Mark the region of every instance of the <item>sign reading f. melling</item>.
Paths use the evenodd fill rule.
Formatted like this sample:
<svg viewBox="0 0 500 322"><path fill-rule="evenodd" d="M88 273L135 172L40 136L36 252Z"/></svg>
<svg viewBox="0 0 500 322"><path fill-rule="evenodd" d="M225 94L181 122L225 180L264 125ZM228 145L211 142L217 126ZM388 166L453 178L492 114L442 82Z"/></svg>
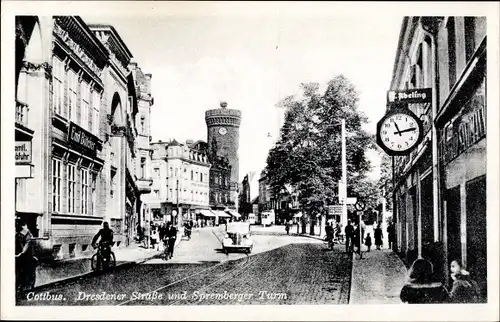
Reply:
<svg viewBox="0 0 500 322"><path fill-rule="evenodd" d="M93 155L95 155L97 151L101 149L99 141L97 137L91 134L79 126L71 122L68 133L68 142L73 146L79 150L83 150L83 152L90 153Z"/></svg>
<svg viewBox="0 0 500 322"><path fill-rule="evenodd" d="M415 89L400 91L388 91L387 96L387 102L390 103L400 102L401 103L422 103L431 102L432 98L432 88L424 88L422 89Z"/></svg>
<svg viewBox="0 0 500 322"><path fill-rule="evenodd" d="M32 142L30 141L16 141L15 144L15 163L18 164L31 164L32 162Z"/></svg>

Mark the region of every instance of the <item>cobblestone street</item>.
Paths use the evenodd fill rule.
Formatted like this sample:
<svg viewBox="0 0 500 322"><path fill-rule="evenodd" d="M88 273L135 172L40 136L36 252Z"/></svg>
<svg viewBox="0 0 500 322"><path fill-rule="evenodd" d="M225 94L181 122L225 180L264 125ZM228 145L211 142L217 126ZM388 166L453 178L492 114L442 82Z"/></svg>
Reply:
<svg viewBox="0 0 500 322"><path fill-rule="evenodd" d="M287 235L276 229L260 230L254 236L255 246L252 254L231 253L227 256L218 251L220 244L217 237L220 231L209 229L203 229L194 233L191 240L181 241L172 260L154 259L143 264L127 268L118 268L112 273L84 278L75 282L50 289L42 289L20 301L18 305L185 305L278 304L347 304L349 299L351 267L351 256L342 253L340 248L331 251L321 242L307 238Z"/></svg>

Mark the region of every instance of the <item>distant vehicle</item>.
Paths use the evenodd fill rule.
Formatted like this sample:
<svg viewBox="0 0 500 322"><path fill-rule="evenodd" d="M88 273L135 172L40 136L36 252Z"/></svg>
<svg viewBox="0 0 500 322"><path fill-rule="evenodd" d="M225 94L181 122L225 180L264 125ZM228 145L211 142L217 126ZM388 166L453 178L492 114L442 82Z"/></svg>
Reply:
<svg viewBox="0 0 500 322"><path fill-rule="evenodd" d="M243 250L248 253L252 252L253 246L253 241L251 235L250 224L247 222L232 222L227 224L226 234L222 241L223 252L226 254L231 251Z"/></svg>
<svg viewBox="0 0 500 322"><path fill-rule="evenodd" d="M275 222L275 215L274 211L263 211L261 215L261 223L264 227L273 225Z"/></svg>
<svg viewBox="0 0 500 322"><path fill-rule="evenodd" d="M256 223L256 215L252 213L251 212L248 216L248 221L250 224L251 225L255 225Z"/></svg>

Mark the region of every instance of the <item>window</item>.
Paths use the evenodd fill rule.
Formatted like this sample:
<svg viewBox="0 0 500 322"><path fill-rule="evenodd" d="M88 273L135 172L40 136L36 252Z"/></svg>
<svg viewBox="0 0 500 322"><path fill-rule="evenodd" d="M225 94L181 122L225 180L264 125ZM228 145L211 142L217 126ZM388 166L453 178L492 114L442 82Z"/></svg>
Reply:
<svg viewBox="0 0 500 322"><path fill-rule="evenodd" d="M73 164L67 164L67 168L66 166L67 172L67 197L68 213L75 213L75 203L76 191L75 193L76 185L76 166Z"/></svg>
<svg viewBox="0 0 500 322"><path fill-rule="evenodd" d="M464 21L465 43L466 59L467 63L470 60L474 53L475 49L475 34L476 30L475 25L475 17L464 17Z"/></svg>
<svg viewBox="0 0 500 322"><path fill-rule="evenodd" d="M64 64L61 60L54 56L53 59L53 105L55 113L56 113L62 116L67 117L67 109L64 103L64 88L65 68Z"/></svg>
<svg viewBox="0 0 500 322"><path fill-rule="evenodd" d="M145 170L146 162L146 158L144 157L141 158L140 169L140 174L141 178L145 178L146 176Z"/></svg>
<svg viewBox="0 0 500 322"><path fill-rule="evenodd" d="M52 159L52 184L53 188L52 199L53 197L52 203L52 207L54 212L60 212L61 210L61 181L62 177L61 172L61 160L56 159Z"/></svg>
<svg viewBox="0 0 500 322"><path fill-rule="evenodd" d="M88 214L88 203L89 183L89 174L88 169L82 169L80 173L81 175L81 214Z"/></svg>
<svg viewBox="0 0 500 322"><path fill-rule="evenodd" d="M81 115L81 121L80 125L85 129L89 129L89 119L90 97L90 86L88 82L82 81L81 86L81 105L80 109Z"/></svg>
<svg viewBox="0 0 500 322"><path fill-rule="evenodd" d="M173 169L174 168L170 167L170 177L173 177Z"/></svg>
<svg viewBox="0 0 500 322"><path fill-rule="evenodd" d="M140 124L141 128L141 132L142 134L146 134L145 123L145 118L142 114L141 117Z"/></svg>
<svg viewBox="0 0 500 322"><path fill-rule="evenodd" d="M454 18L450 17L447 22L448 42L448 46L449 64L448 62L449 70L449 88L451 89L454 85L456 81L456 44L455 23Z"/></svg>
<svg viewBox="0 0 500 322"><path fill-rule="evenodd" d="M154 168L155 177L159 178L160 176L159 168Z"/></svg>
<svg viewBox="0 0 500 322"><path fill-rule="evenodd" d="M178 174L178 168L176 168L175 171L175 175L177 178Z"/></svg>
<svg viewBox="0 0 500 322"><path fill-rule="evenodd" d="M159 198L159 190L154 190L154 194L156 198Z"/></svg>
<svg viewBox="0 0 500 322"><path fill-rule="evenodd" d="M97 176L95 175L92 176L91 195L91 214L94 215L96 214L96 208L95 208L97 200L96 201L97 195L96 191L97 189Z"/></svg>
<svg viewBox="0 0 500 322"><path fill-rule="evenodd" d="M191 170L191 180L194 180L194 172L195 171Z"/></svg>
<svg viewBox="0 0 500 322"><path fill-rule="evenodd" d="M76 123L79 123L77 119L77 88L78 84L77 75L73 70L69 69L68 72L68 97L69 99L68 104L70 116L70 120Z"/></svg>
<svg viewBox="0 0 500 322"><path fill-rule="evenodd" d="M97 136L99 136L99 129L100 125L99 118L99 114L101 101L101 97L100 93L95 90L94 89L92 96L92 104L93 108L92 113L92 132Z"/></svg>
<svg viewBox="0 0 500 322"><path fill-rule="evenodd" d="M200 173L200 182L203 182L203 173Z"/></svg>

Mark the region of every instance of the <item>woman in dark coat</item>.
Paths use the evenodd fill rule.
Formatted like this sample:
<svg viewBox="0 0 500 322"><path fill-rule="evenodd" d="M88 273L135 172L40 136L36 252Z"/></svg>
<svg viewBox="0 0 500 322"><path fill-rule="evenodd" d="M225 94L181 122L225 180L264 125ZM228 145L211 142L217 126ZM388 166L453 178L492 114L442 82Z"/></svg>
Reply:
<svg viewBox="0 0 500 322"><path fill-rule="evenodd" d="M382 230L380 227L380 223L374 231L375 244L377 249L381 249L382 245L383 247L383 240L382 242L383 235Z"/></svg>
<svg viewBox="0 0 500 322"><path fill-rule="evenodd" d="M401 290L400 297L403 302L413 304L436 303L444 303L448 301L448 294L442 283L438 282L432 282L431 278L433 271L432 263L427 260L421 258L414 261L408 273L408 280Z"/></svg>
<svg viewBox="0 0 500 322"><path fill-rule="evenodd" d="M469 272L465 270L462 263L458 260L453 260L450 266L451 274L453 281L452 291L451 289L450 294L450 302L455 303L478 303L480 296L480 291L478 286L476 282L471 279Z"/></svg>

